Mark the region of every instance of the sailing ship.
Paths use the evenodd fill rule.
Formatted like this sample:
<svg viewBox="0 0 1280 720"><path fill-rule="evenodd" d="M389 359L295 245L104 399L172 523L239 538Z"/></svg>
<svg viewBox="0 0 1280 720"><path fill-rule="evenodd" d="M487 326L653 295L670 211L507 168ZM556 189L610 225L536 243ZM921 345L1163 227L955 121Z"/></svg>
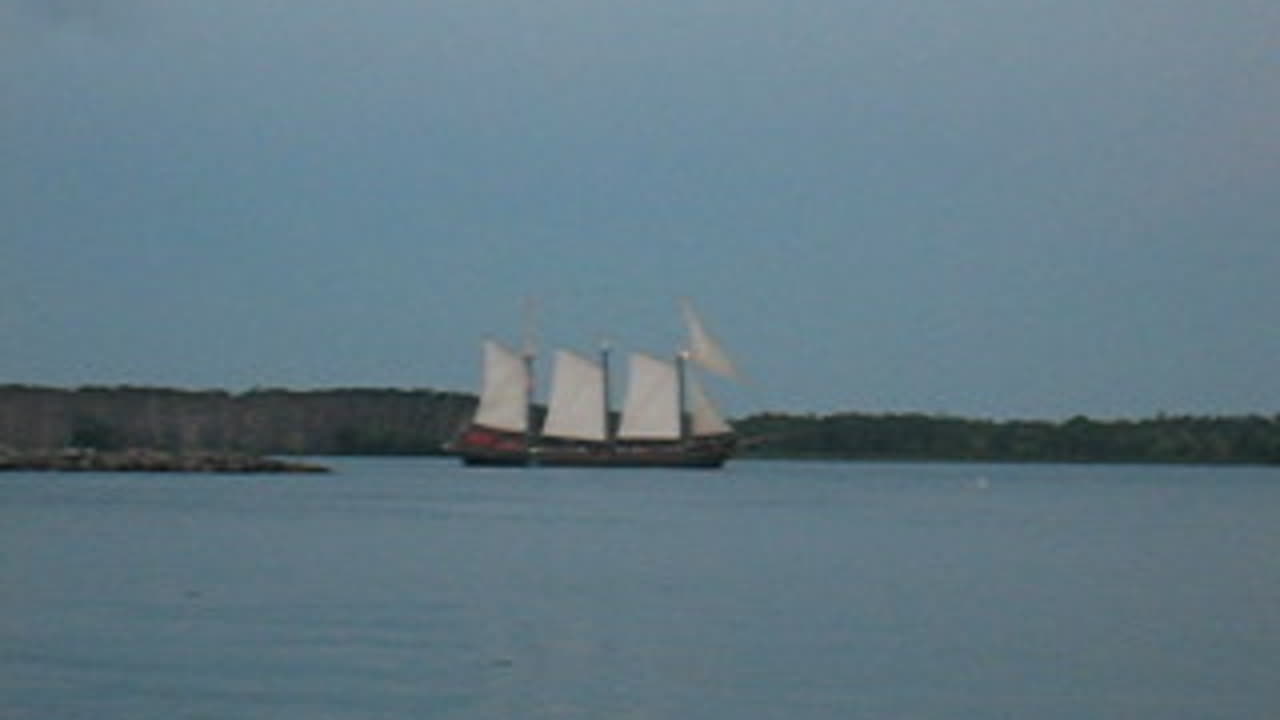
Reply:
<svg viewBox="0 0 1280 720"><path fill-rule="evenodd" d="M681 307L689 333L688 346L669 360L640 352L629 353L627 384L621 409L616 413L610 405L610 347L604 345L595 359L565 349L554 352L551 388L545 412L539 413L534 403L534 355L531 342L519 353L491 339L483 342L483 384L476 412L448 448L468 465L530 466L667 467L719 468L733 454L737 437L698 381L692 365L732 379L738 375L732 362L686 302Z"/></svg>

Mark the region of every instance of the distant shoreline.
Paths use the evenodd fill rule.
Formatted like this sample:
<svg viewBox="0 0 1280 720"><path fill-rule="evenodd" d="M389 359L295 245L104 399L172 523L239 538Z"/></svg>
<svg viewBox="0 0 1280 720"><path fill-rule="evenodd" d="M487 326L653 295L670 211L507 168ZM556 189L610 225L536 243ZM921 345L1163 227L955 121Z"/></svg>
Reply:
<svg viewBox="0 0 1280 720"><path fill-rule="evenodd" d="M472 394L424 389L343 388L299 390L272 388L239 392L134 386L61 388L12 384L0 386L0 447L16 452L61 452L63 448L82 448L100 453L153 451L188 456L213 453L240 456L438 455L472 414L476 400ZM1280 465L1280 414L1221 416L1162 415L1138 420L1097 420L1079 416L1061 421L976 419L916 413L878 414L850 412L823 415L763 412L732 421L742 440L742 458L905 461L1053 462Z"/></svg>
<svg viewBox="0 0 1280 720"><path fill-rule="evenodd" d="M843 413L821 416L766 413L745 418L734 425L749 441L748 456L798 459L1163 464L1231 464L1280 465L1280 414L1200 417L1163 415L1141 420L1095 420L1080 416L1059 422L1018 420L997 421L917 414L881 414Z"/></svg>

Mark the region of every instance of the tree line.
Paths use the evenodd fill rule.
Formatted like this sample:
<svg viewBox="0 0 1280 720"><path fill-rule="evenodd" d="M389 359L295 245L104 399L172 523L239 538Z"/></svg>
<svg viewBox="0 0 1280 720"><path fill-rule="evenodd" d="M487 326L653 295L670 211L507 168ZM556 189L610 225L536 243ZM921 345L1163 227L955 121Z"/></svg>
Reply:
<svg viewBox="0 0 1280 720"><path fill-rule="evenodd" d="M106 450L141 448L172 452L225 451L259 454L437 454L475 408L474 396L430 390L358 389L293 390L264 388L241 393L126 386L67 389L18 385L0 386L0 446L22 451L66 447Z"/></svg>
<svg viewBox="0 0 1280 720"><path fill-rule="evenodd" d="M762 457L911 460L958 460L1035 462L1111 462L1280 464L1280 414L1269 416L1161 416L1137 420L1100 420L1079 416L1060 422L1025 420L994 421L912 413L904 414L837 413L825 416L767 413L746 417L734 425L745 438L748 454Z"/></svg>
<svg viewBox="0 0 1280 720"><path fill-rule="evenodd" d="M76 447L104 450L146 448L164 451L231 451L261 454L437 454L470 417L476 402L474 395L425 389L332 389L312 390L256 389L241 393L127 386L66 389L20 385L0 385L0 447L24 450ZM743 442L743 455L757 457L892 460L958 460L1039 462L1280 463L1280 416L1161 416L1137 420L1098 420L1080 416L1059 422L1028 420L999 421L924 414L870 414L850 412L825 415L769 413L751 415L733 422Z"/></svg>

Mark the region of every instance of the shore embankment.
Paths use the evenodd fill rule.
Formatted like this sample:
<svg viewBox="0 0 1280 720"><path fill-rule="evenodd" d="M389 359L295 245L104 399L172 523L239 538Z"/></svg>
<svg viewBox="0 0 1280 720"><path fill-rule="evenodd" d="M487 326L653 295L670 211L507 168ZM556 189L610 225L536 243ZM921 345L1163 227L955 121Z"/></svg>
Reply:
<svg viewBox="0 0 1280 720"><path fill-rule="evenodd" d="M327 467L312 463L230 452L170 452L141 448L107 451L84 448L65 448L53 450L19 451L0 448L0 471L131 472L232 473L321 473L330 471Z"/></svg>

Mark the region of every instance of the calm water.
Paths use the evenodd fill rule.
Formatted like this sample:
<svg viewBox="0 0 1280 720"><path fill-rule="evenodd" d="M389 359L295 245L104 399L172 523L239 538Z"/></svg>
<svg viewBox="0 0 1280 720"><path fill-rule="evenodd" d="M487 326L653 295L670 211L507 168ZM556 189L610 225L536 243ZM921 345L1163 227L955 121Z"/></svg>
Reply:
<svg viewBox="0 0 1280 720"><path fill-rule="evenodd" d="M0 718L1089 718L1272 718L1280 716L1280 469L1217 468L736 463L724 472L465 470L443 460L332 460L339 472L326 477L0 474Z"/></svg>

